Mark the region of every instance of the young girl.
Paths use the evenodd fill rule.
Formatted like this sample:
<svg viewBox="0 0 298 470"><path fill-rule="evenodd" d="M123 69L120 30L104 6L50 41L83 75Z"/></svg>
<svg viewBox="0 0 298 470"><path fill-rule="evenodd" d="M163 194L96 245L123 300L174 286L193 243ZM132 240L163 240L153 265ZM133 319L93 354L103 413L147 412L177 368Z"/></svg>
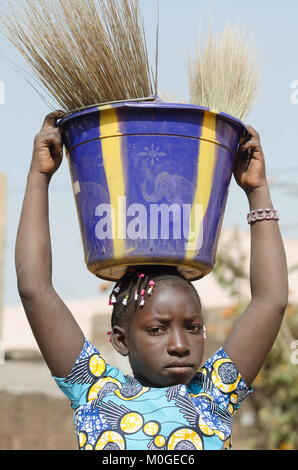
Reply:
<svg viewBox="0 0 298 470"><path fill-rule="evenodd" d="M251 228L251 302L236 323L220 349L201 367L206 337L200 299L192 284L171 267L155 266L130 268L116 285L110 297L110 302L114 305L110 341L120 354L129 358L133 377L123 375L120 370L108 364L87 339L52 285L51 250L48 211L48 189L51 178L62 162L62 146L61 131L55 124L61 112L56 111L46 117L40 132L36 137L16 242L16 268L19 293L31 327L44 358L57 384L69 398L73 407L76 432L80 449L162 450L223 449L232 432L232 416L246 396L252 391L251 386L273 344L279 331L288 299L287 265L276 212L267 210L265 219L259 212L257 222L254 210L273 209L266 177L264 157L258 134L252 127L248 128L252 138L241 145L235 162L234 175L237 183L246 193L251 213L248 220Z"/></svg>

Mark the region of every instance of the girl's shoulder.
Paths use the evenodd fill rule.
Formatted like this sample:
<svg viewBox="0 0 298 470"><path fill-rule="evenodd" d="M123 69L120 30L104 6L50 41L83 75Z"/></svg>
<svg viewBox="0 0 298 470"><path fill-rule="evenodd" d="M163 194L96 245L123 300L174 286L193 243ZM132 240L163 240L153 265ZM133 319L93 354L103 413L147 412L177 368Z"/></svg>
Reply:
<svg viewBox="0 0 298 470"><path fill-rule="evenodd" d="M116 367L111 366L104 358L98 350L89 340L85 339L84 345L73 367L68 376L63 378L53 377L58 386L61 390L71 401L72 408L76 409L81 405L92 399L91 395L97 392L94 387L98 388L100 381L104 383L104 379L108 376L110 380L113 379L117 382L124 383L126 379L122 372Z"/></svg>
<svg viewBox="0 0 298 470"><path fill-rule="evenodd" d="M200 395L204 394L209 397L212 401L223 406L229 410L231 414L238 410L244 399L253 391L252 387L248 388L237 368L223 348L221 346L205 363L196 374L190 384L190 389Z"/></svg>

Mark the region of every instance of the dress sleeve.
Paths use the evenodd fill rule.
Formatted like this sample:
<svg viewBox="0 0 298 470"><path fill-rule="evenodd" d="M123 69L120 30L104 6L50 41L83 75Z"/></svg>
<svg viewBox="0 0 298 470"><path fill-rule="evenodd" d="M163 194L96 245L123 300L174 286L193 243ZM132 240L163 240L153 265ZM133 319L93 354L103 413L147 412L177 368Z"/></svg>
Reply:
<svg viewBox="0 0 298 470"><path fill-rule="evenodd" d="M71 371L67 377L63 378L52 376L58 386L61 390L70 400L72 408L76 409L90 400L90 390L92 393L92 387L101 379L107 375L118 378L121 373L118 369L110 366L104 359L95 347L86 339L85 340L84 346Z"/></svg>
<svg viewBox="0 0 298 470"><path fill-rule="evenodd" d="M206 387L214 402L227 409L230 413L231 416L237 411L246 397L252 393L253 389L252 387L248 388L244 380L234 364L222 347L218 351L209 358L199 372L201 379L201 383Z"/></svg>

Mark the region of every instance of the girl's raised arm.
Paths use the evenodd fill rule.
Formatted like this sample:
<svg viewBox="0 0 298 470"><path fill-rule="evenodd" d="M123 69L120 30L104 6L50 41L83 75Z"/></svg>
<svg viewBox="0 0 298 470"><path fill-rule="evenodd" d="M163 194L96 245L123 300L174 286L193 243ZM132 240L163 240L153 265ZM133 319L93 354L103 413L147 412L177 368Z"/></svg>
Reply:
<svg viewBox="0 0 298 470"><path fill-rule="evenodd" d="M84 344L84 335L67 307L56 292L52 285L52 259L49 223L48 192L49 184L52 176L61 164L63 154L61 132L55 125L61 112L57 111L49 114L45 119L41 131L35 136L33 155L29 173L27 179L27 183L18 230L15 249L15 261L19 294L29 322L34 335L44 358L53 375L64 378L70 371Z"/></svg>
<svg viewBox="0 0 298 470"><path fill-rule="evenodd" d="M277 337L288 301L288 277L286 257L278 222L274 220L263 220L251 224L251 252L250 267L251 301L248 307L234 325L223 346L230 358L235 364L249 387L261 368ZM234 174L237 184L247 193L250 211L261 209L272 209L273 207L266 177L265 162L259 135L252 127L248 126L251 136L250 140L240 146L240 150L235 163ZM251 155L247 161L248 151Z"/></svg>

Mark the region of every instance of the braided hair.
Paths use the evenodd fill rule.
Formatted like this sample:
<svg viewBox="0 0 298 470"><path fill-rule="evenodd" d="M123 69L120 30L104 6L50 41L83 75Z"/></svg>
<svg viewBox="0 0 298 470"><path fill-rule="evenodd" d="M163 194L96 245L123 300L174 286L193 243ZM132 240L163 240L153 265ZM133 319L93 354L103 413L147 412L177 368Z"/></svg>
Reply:
<svg viewBox="0 0 298 470"><path fill-rule="evenodd" d="M166 266L158 266L147 266L127 268L126 272L116 284L109 297L109 304L114 306L111 319L111 324L112 328L117 325L123 327L129 325L129 314L137 311L138 308L142 308L146 300L146 295L152 295L157 282L161 281L170 285L181 285L190 287L191 292L201 307L201 303L199 295L193 285L178 271L176 267Z"/></svg>

